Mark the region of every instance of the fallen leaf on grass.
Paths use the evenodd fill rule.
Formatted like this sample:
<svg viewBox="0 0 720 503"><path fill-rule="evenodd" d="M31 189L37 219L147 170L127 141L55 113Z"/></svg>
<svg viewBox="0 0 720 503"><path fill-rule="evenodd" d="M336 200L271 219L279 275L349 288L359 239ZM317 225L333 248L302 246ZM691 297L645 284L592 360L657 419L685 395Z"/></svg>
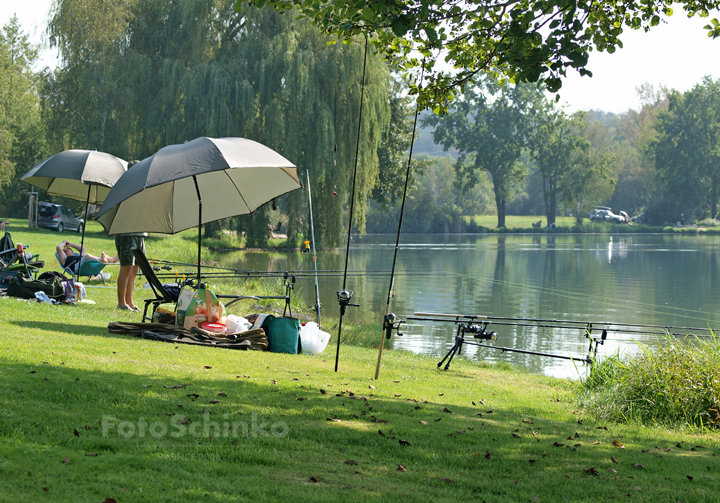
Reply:
<svg viewBox="0 0 720 503"><path fill-rule="evenodd" d="M317 483L320 481L314 477L310 477L308 480L309 480L309 482L313 483Z"/></svg>
<svg viewBox="0 0 720 503"><path fill-rule="evenodd" d="M561 447L565 445L564 444L556 442L555 443L554 441L553 446L557 447Z"/></svg>
<svg viewBox="0 0 720 503"><path fill-rule="evenodd" d="M215 399L210 401L209 400L209 404L216 404L220 402L220 400Z"/></svg>
<svg viewBox="0 0 720 503"><path fill-rule="evenodd" d="M89 430L92 429L93 426L91 425L85 425L85 429Z"/></svg>
<svg viewBox="0 0 720 503"><path fill-rule="evenodd" d="M206 369L212 369L212 366L205 365L203 368Z"/></svg>
<svg viewBox="0 0 720 503"><path fill-rule="evenodd" d="M399 444L403 446L411 446L411 444L407 441L400 439L399 440Z"/></svg>
<svg viewBox="0 0 720 503"><path fill-rule="evenodd" d="M447 483L452 483L452 480L449 478L443 478L442 480Z"/></svg>
<svg viewBox="0 0 720 503"><path fill-rule="evenodd" d="M395 394L394 397L401 397L401 394Z"/></svg>
<svg viewBox="0 0 720 503"><path fill-rule="evenodd" d="M181 421L178 421L177 424L184 425L186 425L190 423L190 420L187 418L186 418Z"/></svg>
<svg viewBox="0 0 720 503"><path fill-rule="evenodd" d="M348 459L347 461L346 459L344 463L348 465L356 465L358 464L356 460Z"/></svg>
<svg viewBox="0 0 720 503"><path fill-rule="evenodd" d="M107 498L101 503L117 503L115 499L111 498Z"/></svg>
<svg viewBox="0 0 720 503"><path fill-rule="evenodd" d="M75 429L74 428L73 433L76 437L79 437L80 436L79 432Z"/></svg>
<svg viewBox="0 0 720 503"><path fill-rule="evenodd" d="M536 460L532 459L530 459L527 461L531 464L535 463Z"/></svg>
<svg viewBox="0 0 720 503"><path fill-rule="evenodd" d="M66 464L70 464L70 461L68 456L67 456L61 461Z"/></svg>
<svg viewBox="0 0 720 503"><path fill-rule="evenodd" d="M540 501L541 501L539 497L535 496L534 496L530 499L536 503L540 503Z"/></svg>
<svg viewBox="0 0 720 503"><path fill-rule="evenodd" d="M96 453L85 453L85 456L91 457L95 457L99 455Z"/></svg>
<svg viewBox="0 0 720 503"><path fill-rule="evenodd" d="M492 459L492 455L490 451L486 451L485 456L486 459L490 460Z"/></svg>
<svg viewBox="0 0 720 503"><path fill-rule="evenodd" d="M607 468L607 472L608 471L612 473L617 473L617 471L612 468Z"/></svg>
<svg viewBox="0 0 720 503"><path fill-rule="evenodd" d="M598 445L601 443L598 441L596 441L591 444L593 445Z"/></svg>
<svg viewBox="0 0 720 503"><path fill-rule="evenodd" d="M199 398L199 394L194 393L192 394L185 395L188 397L195 398Z"/></svg>
<svg viewBox="0 0 720 503"><path fill-rule="evenodd" d="M227 394L224 392L220 392L216 395L222 397L227 397Z"/></svg>
<svg viewBox="0 0 720 503"><path fill-rule="evenodd" d="M438 418L433 421L437 422L441 421L441 419L443 418Z"/></svg>
<svg viewBox="0 0 720 503"><path fill-rule="evenodd" d="M307 399L303 397L299 397L295 400L300 401L306 400Z"/></svg>
<svg viewBox="0 0 720 503"><path fill-rule="evenodd" d="M516 433L512 433L512 436L515 438L522 438L521 435L520 435Z"/></svg>
<svg viewBox="0 0 720 503"><path fill-rule="evenodd" d="M612 445L621 449L624 449L625 447L618 439L614 439L612 443Z"/></svg>
<svg viewBox="0 0 720 503"><path fill-rule="evenodd" d="M450 411L447 407L445 407L442 412L448 413L452 413L451 409Z"/></svg>
<svg viewBox="0 0 720 503"><path fill-rule="evenodd" d="M593 467L591 467L582 471L585 473L591 474L595 476L599 476L599 472Z"/></svg>
<svg viewBox="0 0 720 503"><path fill-rule="evenodd" d="M45 491L49 491L49 488L47 487L43 487L44 492Z"/></svg>
<svg viewBox="0 0 720 503"><path fill-rule="evenodd" d="M319 392L324 395L326 394L326 391L324 389L320 389Z"/></svg>
<svg viewBox="0 0 720 503"><path fill-rule="evenodd" d="M644 469L645 467L644 465L640 464L634 464L634 467L638 469Z"/></svg>
<svg viewBox="0 0 720 503"><path fill-rule="evenodd" d="M400 464L398 464L397 467L397 471L404 472L406 472L406 469L404 465Z"/></svg>
<svg viewBox="0 0 720 503"><path fill-rule="evenodd" d="M369 389L376 389L376 387L372 385L369 385Z"/></svg>
<svg viewBox="0 0 720 503"><path fill-rule="evenodd" d="M326 418L326 421L337 422L341 422L341 420L334 418Z"/></svg>

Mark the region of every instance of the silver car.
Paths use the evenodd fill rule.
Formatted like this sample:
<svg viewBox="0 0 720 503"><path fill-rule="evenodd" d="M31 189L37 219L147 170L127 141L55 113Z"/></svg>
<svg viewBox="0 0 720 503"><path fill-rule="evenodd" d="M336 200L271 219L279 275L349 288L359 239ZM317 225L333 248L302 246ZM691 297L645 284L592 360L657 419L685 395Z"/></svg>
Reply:
<svg viewBox="0 0 720 503"><path fill-rule="evenodd" d="M626 218L622 215L614 214L610 208L600 206L590 212L589 219L594 222L607 222L621 224L627 222Z"/></svg>
<svg viewBox="0 0 720 503"><path fill-rule="evenodd" d="M46 228L62 232L65 230L74 230L81 234L84 226L84 219L75 216L71 209L53 203L39 202L38 221L38 226L42 228Z"/></svg>

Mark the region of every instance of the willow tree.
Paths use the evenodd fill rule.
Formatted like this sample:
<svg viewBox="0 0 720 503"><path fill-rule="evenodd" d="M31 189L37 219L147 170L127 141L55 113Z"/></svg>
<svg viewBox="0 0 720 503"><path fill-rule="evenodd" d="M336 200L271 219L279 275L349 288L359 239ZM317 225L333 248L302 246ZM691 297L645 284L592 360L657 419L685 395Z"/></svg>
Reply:
<svg viewBox="0 0 720 503"><path fill-rule="evenodd" d="M238 13L222 0L133 0L128 18L118 51L110 55L118 92L114 93L107 128L118 132L124 147L112 153L130 158L141 158L168 144L179 143L201 136L239 136L256 140L276 150L301 168L303 183L305 170L310 171L315 207L316 233L321 244L333 246L341 242L349 197L355 153L364 54L362 45L328 45L328 38L306 21L296 21L293 16L244 4ZM367 197L378 179L378 149L391 118L388 100L389 72L381 59L371 52L368 56L354 223L359 231L364 229ZM304 192L295 191L279 202L289 214L288 236L292 242L308 219ZM241 226L248 234L251 246L265 245L269 213L263 207L252 216L242 220ZM82 54L68 51L62 70L97 84L98 78L85 74L75 62ZM77 104L76 114L98 114L98 101ZM101 10L104 0L59 0L59 4L92 1ZM54 102L61 108L63 99Z"/></svg>

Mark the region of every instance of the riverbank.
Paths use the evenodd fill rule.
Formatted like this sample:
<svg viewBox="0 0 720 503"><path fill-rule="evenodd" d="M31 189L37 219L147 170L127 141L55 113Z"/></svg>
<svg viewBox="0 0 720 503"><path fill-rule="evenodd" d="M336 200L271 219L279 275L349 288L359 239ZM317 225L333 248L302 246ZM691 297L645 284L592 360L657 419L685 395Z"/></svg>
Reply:
<svg viewBox="0 0 720 503"><path fill-rule="evenodd" d="M57 306L0 298L3 348L0 352L0 430L2 495L8 501L140 501L380 501L395 500L466 501L576 501L623 500L658 501L711 501L720 490L718 434L619 424L587 414L577 403L574 382L528 374L505 365L491 366L458 359L448 372L437 370L436 359L400 351L385 351L380 379L373 381L377 350L342 344L339 371L333 372L336 329L326 353L316 356L245 352L164 343L108 334L107 324L112 321L138 321L139 314L115 310L114 273L109 286L95 282L88 292L95 305ZM193 231L166 238L150 238L149 249L157 256L190 263L196 255ZM27 243L51 266L55 243L66 237L47 231L11 229L15 240ZM91 224L87 241L91 251L111 251L113 242ZM237 294L279 286L261 282L214 285ZM354 327L360 338L376 341L380 330ZM150 297L139 280L135 298ZM256 309L249 303L236 309Z"/></svg>
<svg viewBox="0 0 720 503"><path fill-rule="evenodd" d="M497 216L491 215L484 215L464 218L469 232L486 233L526 233L549 234L569 234L598 233L611 234L615 233L622 234L685 234L694 235L699 234L720 235L720 227L714 227L698 225L674 226L657 226L642 224L626 224L594 223L585 218L580 226L573 217L557 217L555 228L547 229L547 221L544 217L532 216L522 216L510 215L506 216L506 226L502 228L497 228ZM540 226L532 226L540 222Z"/></svg>

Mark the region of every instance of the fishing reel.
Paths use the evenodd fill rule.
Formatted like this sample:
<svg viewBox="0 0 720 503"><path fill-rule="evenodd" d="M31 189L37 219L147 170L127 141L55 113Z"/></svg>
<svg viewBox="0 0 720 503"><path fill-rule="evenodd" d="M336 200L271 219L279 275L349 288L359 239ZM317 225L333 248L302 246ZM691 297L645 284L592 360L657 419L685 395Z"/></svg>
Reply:
<svg viewBox="0 0 720 503"><path fill-rule="evenodd" d="M383 329L385 332L386 339L390 339L392 335L392 331L395 330L397 331L397 336L403 336L404 334L400 332L400 325L406 321L400 319L395 313L390 313L385 316L383 323Z"/></svg>
<svg viewBox="0 0 720 503"><path fill-rule="evenodd" d="M347 306L359 307L359 304L349 303L353 295L353 291L343 289L343 290L337 292L338 301L340 306L341 316L344 316Z"/></svg>
<svg viewBox="0 0 720 503"><path fill-rule="evenodd" d="M599 345L604 345L604 343L607 338L607 329L603 329L600 338L592 337L592 324L588 324L585 335L589 340L589 344L588 353L586 360L587 363L591 364L597 357L597 351ZM590 356L591 352L593 356L591 360Z"/></svg>
<svg viewBox="0 0 720 503"><path fill-rule="evenodd" d="M465 333L472 334L475 339L486 340L496 340L498 336L497 332L491 331L487 331L488 324L490 323L487 322L479 324L474 323L466 324L461 324L461 330L464 336Z"/></svg>

